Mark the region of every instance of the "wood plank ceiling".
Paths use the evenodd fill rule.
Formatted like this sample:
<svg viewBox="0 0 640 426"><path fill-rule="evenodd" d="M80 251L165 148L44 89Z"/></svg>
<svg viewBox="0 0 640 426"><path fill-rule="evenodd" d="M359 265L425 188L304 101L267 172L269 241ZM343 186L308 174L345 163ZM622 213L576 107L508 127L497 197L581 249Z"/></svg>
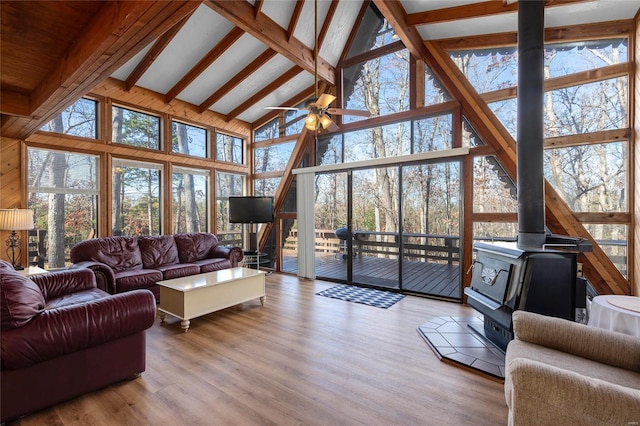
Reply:
<svg viewBox="0 0 640 426"><path fill-rule="evenodd" d="M19 1L3 0L0 4L0 108L2 137L25 139L58 113L105 80L111 78L127 90L137 86L160 93L168 104L177 100L188 103L198 112L213 111L226 120L242 120L255 127L269 117L266 106L293 106L313 95L315 69L323 86L335 91L336 71L353 28L361 17L364 0L318 0L318 33L314 32L314 2L289 0L59 1ZM504 168L515 176L515 142L445 53L444 47L515 43L517 23L517 3L503 1L449 0L372 0L414 56L425 59L459 102L483 139L494 142ZM629 21L638 13L639 0L546 0L545 25L549 28L578 27L583 24ZM553 231L575 235L589 235L547 184L547 209ZM608 281L614 292L628 293L629 284L620 274L612 276L606 272L616 270L599 248L590 255L586 267L598 270L603 282ZM315 36L318 40L319 60L314 64Z"/></svg>

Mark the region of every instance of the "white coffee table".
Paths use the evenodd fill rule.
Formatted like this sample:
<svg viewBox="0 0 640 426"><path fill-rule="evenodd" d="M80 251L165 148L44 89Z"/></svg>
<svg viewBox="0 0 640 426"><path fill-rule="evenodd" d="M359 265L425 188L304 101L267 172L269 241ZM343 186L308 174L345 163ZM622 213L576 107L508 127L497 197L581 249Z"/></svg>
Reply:
<svg viewBox="0 0 640 426"><path fill-rule="evenodd" d="M163 324L166 314L169 314L182 320L180 325L187 333L191 319L258 298L263 306L266 298L265 285L265 272L241 267L228 269L157 282L160 287L160 301L159 305L160 319Z"/></svg>

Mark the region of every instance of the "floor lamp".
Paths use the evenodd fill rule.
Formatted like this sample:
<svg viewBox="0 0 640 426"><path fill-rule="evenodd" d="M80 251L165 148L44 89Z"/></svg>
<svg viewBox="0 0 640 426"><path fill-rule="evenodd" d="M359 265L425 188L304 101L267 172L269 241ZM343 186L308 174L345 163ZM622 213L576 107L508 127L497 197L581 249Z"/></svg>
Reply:
<svg viewBox="0 0 640 426"><path fill-rule="evenodd" d="M7 247L6 252L15 270L20 270L25 269L20 265L21 249L21 242L16 231L30 230L34 228L34 214L32 210L26 209L0 209L0 230L7 230L12 232L6 242Z"/></svg>

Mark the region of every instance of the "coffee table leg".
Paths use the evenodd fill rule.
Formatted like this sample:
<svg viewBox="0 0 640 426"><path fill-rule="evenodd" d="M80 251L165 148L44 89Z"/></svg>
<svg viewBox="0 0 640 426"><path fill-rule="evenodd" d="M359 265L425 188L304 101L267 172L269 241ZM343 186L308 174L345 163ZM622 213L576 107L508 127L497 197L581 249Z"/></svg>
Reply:
<svg viewBox="0 0 640 426"><path fill-rule="evenodd" d="M266 296L261 296L260 299L261 305L264 306L266 298Z"/></svg>
<svg viewBox="0 0 640 426"><path fill-rule="evenodd" d="M182 320L180 324L185 333L187 332L190 325L190 320Z"/></svg>
<svg viewBox="0 0 640 426"><path fill-rule="evenodd" d="M161 324L164 324L166 316L167 315L163 312L160 312L159 315L160 320Z"/></svg>

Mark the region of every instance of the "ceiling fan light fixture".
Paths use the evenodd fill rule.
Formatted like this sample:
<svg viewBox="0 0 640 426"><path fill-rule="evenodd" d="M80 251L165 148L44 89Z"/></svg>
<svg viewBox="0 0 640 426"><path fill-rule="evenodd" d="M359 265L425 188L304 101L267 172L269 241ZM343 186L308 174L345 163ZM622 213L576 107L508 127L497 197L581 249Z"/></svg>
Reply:
<svg viewBox="0 0 640 426"><path fill-rule="evenodd" d="M326 129L331 125L332 121L328 116L323 114L319 118L320 123L323 129Z"/></svg>
<svg viewBox="0 0 640 426"><path fill-rule="evenodd" d="M314 112L310 112L307 116L305 120L305 127L309 130L313 131L317 129L318 127L319 118L317 114Z"/></svg>

